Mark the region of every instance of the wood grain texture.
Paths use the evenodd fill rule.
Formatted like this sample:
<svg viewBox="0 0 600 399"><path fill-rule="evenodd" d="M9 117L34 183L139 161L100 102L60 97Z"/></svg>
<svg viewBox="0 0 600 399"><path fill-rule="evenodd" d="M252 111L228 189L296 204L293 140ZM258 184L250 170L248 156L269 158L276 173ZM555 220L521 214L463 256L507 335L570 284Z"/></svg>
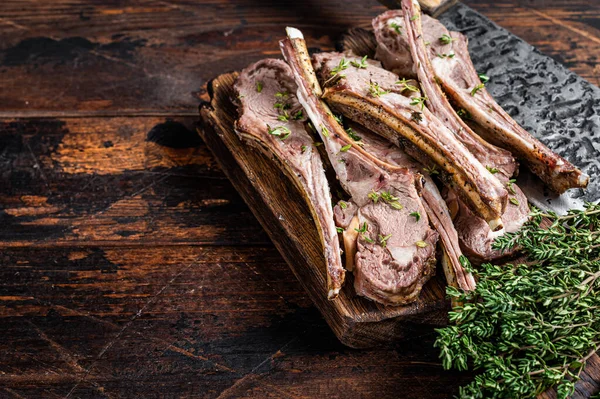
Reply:
<svg viewBox="0 0 600 399"><path fill-rule="evenodd" d="M341 33L353 26L368 26L370 19L384 9L374 0L280 2L248 0L87 1L6 1L0 3L0 316L0 398L129 398L133 397L270 398L450 398L471 375L443 371L432 346L436 334L430 329L411 324L406 338L389 347L358 351L341 346L258 223L195 133L199 99L207 99L206 82L223 72L237 70L265 56L278 56L277 42L287 24L299 26L315 46L330 50ZM586 0L469 0L465 2L598 85L600 3ZM592 367L576 398L598 389L598 368Z"/></svg>

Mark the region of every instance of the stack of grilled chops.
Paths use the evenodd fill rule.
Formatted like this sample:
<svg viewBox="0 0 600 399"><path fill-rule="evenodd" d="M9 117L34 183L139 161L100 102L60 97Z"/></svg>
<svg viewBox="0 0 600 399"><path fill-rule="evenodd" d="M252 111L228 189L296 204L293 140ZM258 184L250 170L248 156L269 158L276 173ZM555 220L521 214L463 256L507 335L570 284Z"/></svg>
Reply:
<svg viewBox="0 0 600 399"><path fill-rule="evenodd" d="M346 271L353 272L355 290L358 294L387 305L401 305L416 300L423 286L435 272L436 253L440 253L449 284L468 290L475 288L475 280L461 265L461 254L475 262L492 261L512 255L492 250L491 243L500 234L516 231L528 219L528 201L513 178L518 171L518 159L557 193L587 185L588 177L566 160L554 153L522 128L498 105L486 90L468 54L466 38L460 33L450 32L438 21L421 13L418 3L412 0L402 0L402 10L387 11L372 21L377 45L376 60L350 53L319 53L311 57L300 31L290 27L280 45L285 61L265 58L242 71L235 85L240 116L235 129L241 137L262 141L297 179L313 206L315 219L324 244L324 254L328 267L328 297L334 299L343 285ZM316 137L320 137L326 157L348 197L333 205ZM346 259L342 263L340 236Z"/></svg>

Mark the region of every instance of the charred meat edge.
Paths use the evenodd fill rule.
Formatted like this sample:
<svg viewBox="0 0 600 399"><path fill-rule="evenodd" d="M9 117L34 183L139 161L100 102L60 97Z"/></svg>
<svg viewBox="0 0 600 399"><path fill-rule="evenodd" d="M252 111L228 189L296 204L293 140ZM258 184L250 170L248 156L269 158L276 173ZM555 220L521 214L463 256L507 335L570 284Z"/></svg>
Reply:
<svg viewBox="0 0 600 399"><path fill-rule="evenodd" d="M562 157L555 153L529 133L513 120L503 108L499 106L484 87L477 91L476 96L471 96L469 92L456 86L453 81L446 79L441 79L444 90L459 106L464 108L479 127L478 132L482 133L484 137L498 145L511 151L528 166L531 171L535 174L552 190L560 194L571 188L586 188L589 182L589 176L585 174L578 168ZM455 53L468 69L472 80L479 78L468 53L466 39L461 33L451 32L452 37L458 40L454 42ZM478 84L474 82L473 87Z"/></svg>
<svg viewBox="0 0 600 399"><path fill-rule="evenodd" d="M430 159L441 168L446 184L453 188L477 215L485 219L494 231L502 228L501 216L508 201L506 189L491 174L454 136L427 108L422 109L398 103L390 105L378 98L367 96L347 88L341 81L326 89L323 98L337 110L349 118L356 121L398 145L404 147L409 154L426 165ZM415 123L398 111L398 107L413 111L420 111L433 127L430 128L445 139L434 138L422 125Z"/></svg>
<svg viewBox="0 0 600 399"><path fill-rule="evenodd" d="M299 85L299 91L298 95L312 121L317 124L317 129L327 147L342 142L352 143L353 141L340 126L327 106L319 98L322 91L314 73L306 47L301 32L293 28L287 28L288 38L280 42L280 46L285 59L290 63L295 74ZM404 292L400 294L394 291L382 291L380 287L370 282L368 276L356 275L355 286L357 292L381 303L394 305L405 304L416 300L424 283L428 280L434 268L435 260L433 249L427 249L425 253L425 262L422 266L423 271L417 279L415 285L411 285L408 293ZM377 160L357 145L352 145L348 151L358 154L363 159L365 166L380 173L386 174L385 170L380 167L381 162ZM413 176L406 168L398 168L397 173L406 176ZM432 241L434 246L438 234L432 231L426 235ZM323 127L329 131L326 135L323 131ZM414 176L410 179L414 185ZM416 250L423 251L423 247ZM389 176L384 178L389 180Z"/></svg>
<svg viewBox="0 0 600 399"><path fill-rule="evenodd" d="M342 265L338 236L334 222L330 191L321 159L317 151L310 145L306 147L307 154L298 153L298 149L286 148L287 142L269 134L266 127L248 126L240 122L246 117L244 104L245 98L239 98L239 111L240 117L236 122L236 133L249 144L258 149L270 157L274 155L276 160L298 188L305 194L323 246L324 254L327 265L327 280L328 298L333 299L337 297L345 279L345 271ZM245 69L239 76L235 86L236 92L240 92L240 86L249 72L259 68L267 68L276 69L276 73L294 83L289 66L281 60L267 59L253 64ZM312 143L312 139L302 126L302 130L297 129L291 130L291 135L306 135L308 143ZM284 89L279 81L275 83L267 80L261 83L265 85L275 84ZM255 82L247 82L252 85L251 90L255 90ZM292 91L291 96L296 96Z"/></svg>

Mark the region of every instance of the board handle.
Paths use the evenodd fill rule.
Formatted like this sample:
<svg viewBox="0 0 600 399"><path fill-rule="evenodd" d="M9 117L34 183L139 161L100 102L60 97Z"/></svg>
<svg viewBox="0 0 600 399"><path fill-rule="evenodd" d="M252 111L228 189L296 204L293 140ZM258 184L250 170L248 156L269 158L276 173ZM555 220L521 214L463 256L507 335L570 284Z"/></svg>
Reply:
<svg viewBox="0 0 600 399"><path fill-rule="evenodd" d="M435 17L443 12L453 5L457 3L457 0L418 0L419 3L423 11ZM377 0L382 4L387 7L391 9L395 9L400 8L400 0Z"/></svg>

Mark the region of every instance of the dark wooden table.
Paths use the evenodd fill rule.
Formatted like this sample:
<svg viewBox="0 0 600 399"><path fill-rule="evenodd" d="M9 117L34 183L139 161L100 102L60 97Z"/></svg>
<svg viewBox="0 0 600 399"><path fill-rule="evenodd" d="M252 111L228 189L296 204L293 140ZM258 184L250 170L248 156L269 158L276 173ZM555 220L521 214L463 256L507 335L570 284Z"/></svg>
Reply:
<svg viewBox="0 0 600 399"><path fill-rule="evenodd" d="M0 397L30 398L77 397L360 398L448 398L471 376L443 371L432 346L435 332L415 325L411 337L388 348L359 351L340 346L243 202L226 179L195 132L198 102L207 98L206 81L224 71L235 70L265 56L278 56L277 42L286 23L303 29L312 46L328 50L347 27L368 25L371 18L383 10L374 0L272 1L235 0L111 1L11 1L0 4L0 343ZM600 2L596 0L470 0L466 2L594 83L600 85Z"/></svg>

